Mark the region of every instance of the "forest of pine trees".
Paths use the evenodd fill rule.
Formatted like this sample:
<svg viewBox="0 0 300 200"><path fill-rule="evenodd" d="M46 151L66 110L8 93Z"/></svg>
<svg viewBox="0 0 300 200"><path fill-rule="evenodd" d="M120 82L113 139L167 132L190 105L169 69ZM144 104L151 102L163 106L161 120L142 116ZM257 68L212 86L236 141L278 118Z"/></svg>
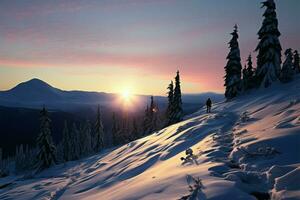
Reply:
<svg viewBox="0 0 300 200"><path fill-rule="evenodd" d="M80 123L79 126L74 122L70 128L70 124L66 121L64 123L64 127L62 131L62 140L56 145L54 144L51 133L51 120L47 110L44 106L40 113L40 132L36 140L37 147L30 149L28 145L24 147L22 144L16 147L16 152L14 157L15 165L15 171L17 172L32 169L36 169L36 173L49 167L54 164L75 160L77 160L85 156L87 156L100 151L104 148L104 131L100 111L100 107L98 107L96 117L94 128L88 120ZM0 176L7 174L6 169L7 164L9 158L5 160L2 160L2 150L0 149L1 154L0 165Z"/></svg>
<svg viewBox="0 0 300 200"><path fill-rule="evenodd" d="M258 53L257 58L257 66L255 70L253 67L251 54L247 59L247 63L243 69L242 69L238 39L239 37L237 27L237 25L234 26L234 30L231 34L232 38L229 43L229 52L227 58L227 63L225 67L225 97L229 100L250 89L261 87L267 87L271 86L273 82L278 81L285 83L290 82L293 78L294 75L300 73L299 55L297 50L294 51L289 48L284 52L285 59L282 65L281 54L282 49L279 38L281 34L278 28L278 21L276 11L276 5L274 0L266 0L262 3L262 7L266 9L263 15L264 19L261 27L258 32L258 36L259 42L255 50Z"/></svg>

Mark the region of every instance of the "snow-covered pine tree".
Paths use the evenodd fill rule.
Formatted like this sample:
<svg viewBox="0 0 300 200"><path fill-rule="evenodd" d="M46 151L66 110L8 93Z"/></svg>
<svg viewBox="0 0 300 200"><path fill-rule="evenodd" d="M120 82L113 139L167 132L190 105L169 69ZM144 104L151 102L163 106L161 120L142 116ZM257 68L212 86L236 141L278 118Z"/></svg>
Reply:
<svg viewBox="0 0 300 200"><path fill-rule="evenodd" d="M254 72L255 72L253 67L252 58L251 54L250 53L247 59L247 69L248 81L248 85L247 89L251 89L255 87L255 76Z"/></svg>
<svg viewBox="0 0 300 200"><path fill-rule="evenodd" d="M173 110L173 117L172 115L173 122L171 123L176 123L182 121L183 117L182 100L181 93L180 78L180 74L178 69L175 79L175 86L174 93Z"/></svg>
<svg viewBox="0 0 300 200"><path fill-rule="evenodd" d="M113 112L112 119L112 142L113 146L115 146L119 144L119 137L118 139L119 133L119 129L117 121L116 114L117 113Z"/></svg>
<svg viewBox="0 0 300 200"><path fill-rule="evenodd" d="M236 97L241 91L241 73L242 67L241 62L239 45L238 40L239 36L238 35L238 28L235 24L234 29L234 31L230 34L232 35L232 39L230 40L229 45L230 51L226 59L228 60L226 65L225 68L225 82L224 86L226 87L225 92L225 96L228 100L229 99Z"/></svg>
<svg viewBox="0 0 300 200"><path fill-rule="evenodd" d="M168 90L167 95L168 93L168 105L166 111L166 126L171 125L173 122L173 118L172 120L173 114L174 94L174 85L172 80L167 88Z"/></svg>
<svg viewBox="0 0 300 200"><path fill-rule="evenodd" d="M296 74L300 73L300 63L299 54L297 50L296 51L295 49L294 53L293 57L294 55L294 60L293 65L295 73L298 73Z"/></svg>
<svg viewBox="0 0 300 200"><path fill-rule="evenodd" d="M15 163L15 168L16 172L21 172L28 169L32 169L34 165L36 160L34 160L35 156L35 152L33 150L29 150L28 144L27 146L26 144L25 149L23 144L16 146L16 150L14 159Z"/></svg>
<svg viewBox="0 0 300 200"><path fill-rule="evenodd" d="M294 73L293 66L293 57L292 48L291 50L290 48L285 51L285 56L286 58L283 64L281 72L281 76L280 78L283 83L285 83L290 82L293 78Z"/></svg>
<svg viewBox="0 0 300 200"><path fill-rule="evenodd" d="M16 145L15 161L15 167L16 171L20 172L21 171L25 169L26 163L24 150L23 145L22 143L21 145L17 146Z"/></svg>
<svg viewBox="0 0 300 200"><path fill-rule="evenodd" d="M98 106L96 119L95 126L93 141L94 141L94 150L97 152L103 149L104 147L104 130L101 117L100 110L100 106Z"/></svg>
<svg viewBox="0 0 300 200"><path fill-rule="evenodd" d="M72 149L71 145L72 145L70 133L68 128L68 124L66 120L64 123L63 134L62 134L63 136L62 141L63 157L64 161L68 161L72 160L71 149Z"/></svg>
<svg viewBox="0 0 300 200"><path fill-rule="evenodd" d="M254 72L252 61L252 59L251 54L250 54L247 59L247 65L244 67L242 72L243 76L242 82L243 84L243 90L246 91L255 87Z"/></svg>
<svg viewBox="0 0 300 200"><path fill-rule="evenodd" d="M248 90L249 84L249 78L248 73L247 66L245 65L242 71L243 76L242 81L243 91L244 91Z"/></svg>
<svg viewBox="0 0 300 200"><path fill-rule="evenodd" d="M38 152L37 156L38 160L37 167L37 171L40 171L46 168L49 168L51 165L56 163L55 153L56 149L56 148L52 140L51 130L50 123L51 121L49 117L48 112L44 106L40 113L40 132L37 138L37 144Z"/></svg>
<svg viewBox="0 0 300 200"><path fill-rule="evenodd" d="M34 149L30 149L28 143L25 148L25 155L26 165L26 169L32 169L34 165L36 162L36 156L35 158L36 153L36 149L32 148Z"/></svg>
<svg viewBox="0 0 300 200"><path fill-rule="evenodd" d="M281 34L278 29L278 22L276 14L276 5L274 0L266 0L262 3L262 7L266 7L266 11L263 13L264 18L262 26L258 32L259 40L260 40L255 50L258 52L257 59L257 68L256 75L257 85L265 87L271 86L272 82L277 81L280 76L281 66L281 52L282 50L279 38Z"/></svg>

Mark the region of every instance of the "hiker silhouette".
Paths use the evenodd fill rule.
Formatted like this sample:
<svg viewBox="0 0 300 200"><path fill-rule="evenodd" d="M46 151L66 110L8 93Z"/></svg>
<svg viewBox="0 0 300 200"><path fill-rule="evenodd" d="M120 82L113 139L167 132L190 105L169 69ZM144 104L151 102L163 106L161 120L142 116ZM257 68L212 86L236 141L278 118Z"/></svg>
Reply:
<svg viewBox="0 0 300 200"><path fill-rule="evenodd" d="M210 98L208 98L206 102L207 112L207 113L211 113L212 102Z"/></svg>

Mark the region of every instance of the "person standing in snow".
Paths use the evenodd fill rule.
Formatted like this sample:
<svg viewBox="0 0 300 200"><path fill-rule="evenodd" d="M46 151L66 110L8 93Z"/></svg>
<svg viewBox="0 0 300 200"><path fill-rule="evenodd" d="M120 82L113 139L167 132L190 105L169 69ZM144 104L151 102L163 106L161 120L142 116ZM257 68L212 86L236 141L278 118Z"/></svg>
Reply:
<svg viewBox="0 0 300 200"><path fill-rule="evenodd" d="M210 113L211 112L212 102L210 98L208 98L206 102L207 109L207 113Z"/></svg>

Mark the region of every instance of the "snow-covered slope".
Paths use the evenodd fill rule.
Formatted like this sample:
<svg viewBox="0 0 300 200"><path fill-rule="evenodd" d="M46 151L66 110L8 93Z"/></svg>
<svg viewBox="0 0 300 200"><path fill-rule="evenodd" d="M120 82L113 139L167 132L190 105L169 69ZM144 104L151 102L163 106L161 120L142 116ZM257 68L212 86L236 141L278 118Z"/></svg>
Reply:
<svg viewBox="0 0 300 200"><path fill-rule="evenodd" d="M31 179L13 176L0 179L0 199L78 199L125 200L146 199L150 200L163 199L177 199L190 194L187 181L194 185L192 178L200 178L201 182L192 193L199 199L283 199L300 199L300 78L289 84L273 86L272 88L255 91L229 102L215 105L212 114L206 114L204 109L190 116L183 122L173 125L146 137L122 146L82 160L59 165L47 170ZM181 157L185 157L185 151L188 147L192 149L195 155L190 162L182 163Z"/></svg>

